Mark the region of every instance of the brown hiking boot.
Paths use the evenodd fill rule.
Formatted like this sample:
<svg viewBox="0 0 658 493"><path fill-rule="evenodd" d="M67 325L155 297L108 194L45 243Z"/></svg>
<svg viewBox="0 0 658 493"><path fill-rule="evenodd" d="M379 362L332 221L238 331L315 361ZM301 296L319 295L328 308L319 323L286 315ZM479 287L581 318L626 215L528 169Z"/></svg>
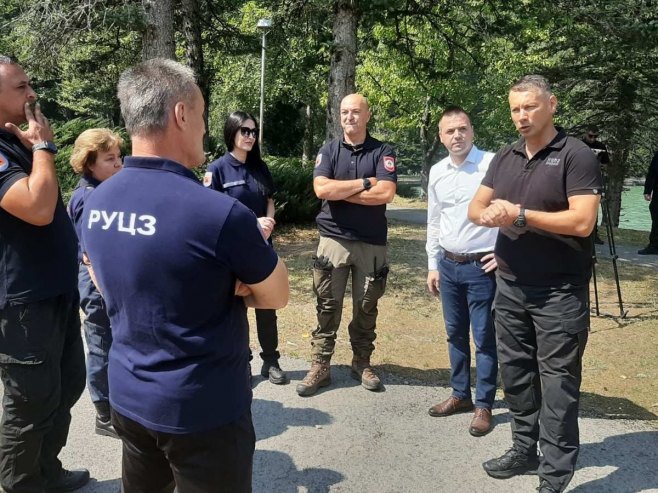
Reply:
<svg viewBox="0 0 658 493"><path fill-rule="evenodd" d="M315 394L320 387L324 387L330 385L331 381L330 366L329 362L314 361L312 364L311 368L303 380L296 386L296 392L301 396L309 396Z"/></svg>
<svg viewBox="0 0 658 493"><path fill-rule="evenodd" d="M359 358L355 356L352 361L351 370L351 375L355 380L360 381L362 386L368 390L373 391L381 390L382 384L378 376L370 365L370 361L369 358Z"/></svg>

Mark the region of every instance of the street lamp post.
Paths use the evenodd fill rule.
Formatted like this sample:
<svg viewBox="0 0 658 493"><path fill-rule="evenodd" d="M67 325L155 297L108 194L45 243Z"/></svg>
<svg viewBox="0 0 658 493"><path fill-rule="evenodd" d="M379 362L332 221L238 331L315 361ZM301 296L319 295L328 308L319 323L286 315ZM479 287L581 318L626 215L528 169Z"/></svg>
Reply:
<svg viewBox="0 0 658 493"><path fill-rule="evenodd" d="M266 45L266 37L272 26L271 20L263 18L258 21L257 27L262 33L262 45L261 68L260 100L259 131L259 142L262 150L263 148L263 131L264 123L263 119L264 113L264 91L265 69Z"/></svg>

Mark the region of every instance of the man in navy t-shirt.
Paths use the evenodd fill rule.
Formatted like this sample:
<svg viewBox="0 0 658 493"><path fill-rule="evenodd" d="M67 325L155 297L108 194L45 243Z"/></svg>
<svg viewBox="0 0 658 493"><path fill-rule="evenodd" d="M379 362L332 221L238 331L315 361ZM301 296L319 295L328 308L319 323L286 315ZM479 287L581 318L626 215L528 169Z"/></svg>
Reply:
<svg viewBox="0 0 658 493"><path fill-rule="evenodd" d="M85 379L84 354L80 331L79 300L77 289L77 256L76 235L61 199L55 169L53 133L38 105L32 110L36 96L23 69L7 57L0 56L0 249L0 375L4 388L2 421L0 427L0 484L6 493L69 491L82 487L90 479L88 470L64 470L57 456L66 442L71 418L70 411L84 389ZM23 131L18 127L26 122L28 127Z"/></svg>
<svg viewBox="0 0 658 493"><path fill-rule="evenodd" d="M203 163L204 101L190 69L171 60L153 59L125 71L119 80L118 91L123 117L132 141L133 155L124 161L124 169L98 186L86 205L82 226L82 246L106 302L113 330L113 343L109 355L109 382L113 424L123 442L123 493L150 491L210 491L251 492L251 471L255 441L250 409L252 396L248 371L248 330L246 307L281 309L288 301L287 269L263 238L253 213L234 199L204 188L191 169Z"/></svg>

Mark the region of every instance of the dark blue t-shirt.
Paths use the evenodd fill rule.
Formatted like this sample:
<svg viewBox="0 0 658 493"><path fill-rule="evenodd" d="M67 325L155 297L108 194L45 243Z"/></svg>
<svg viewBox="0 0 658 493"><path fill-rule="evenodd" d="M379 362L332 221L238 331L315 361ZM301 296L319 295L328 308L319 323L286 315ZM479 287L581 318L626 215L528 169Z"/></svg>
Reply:
<svg viewBox="0 0 658 493"><path fill-rule="evenodd" d="M238 200L254 212L257 217L266 217L268 199L272 197L275 191L272 177L266 165L257 165L242 163L228 152L220 158L209 165L204 179L204 185L209 188L223 192Z"/></svg>
<svg viewBox="0 0 658 493"><path fill-rule="evenodd" d="M122 170L101 184L88 198L83 216L82 247L90 259L106 303L113 330L113 342L109 355L110 403L116 411L152 430L170 433L189 433L210 430L236 420L250 407L252 397L248 371L248 324L243 299L234 295L236 278L250 285L263 281L273 272L278 259L273 250L262 238L253 213L234 199L204 188L192 172L176 162L155 158L127 157Z"/></svg>
<svg viewBox="0 0 658 493"><path fill-rule="evenodd" d="M26 304L77 291L77 275L78 269L76 260L77 242L76 235L63 203L59 195L56 205L52 222L44 226L36 226L19 219L0 207L0 310L8 303ZM17 181L30 175L32 171L32 152L25 148L13 134L0 129L0 200Z"/></svg>
<svg viewBox="0 0 658 493"><path fill-rule="evenodd" d="M396 165L396 155L390 146L375 139L368 134L363 144L358 146L353 146L338 138L326 144L319 150L315 163L314 178L321 176L336 180L350 180L373 177L379 180L397 182ZM321 210L316 219L320 235L360 241L378 245L385 245L387 241L386 204L372 206L356 204L343 200L323 200Z"/></svg>
<svg viewBox="0 0 658 493"><path fill-rule="evenodd" d="M86 200L89 195L101 182L93 177L84 174L79 180L77 185L72 194L67 207L67 211L69 216L73 222L78 239L81 237L81 229L84 207ZM82 254L80 248L78 248L78 261L82 261Z"/></svg>

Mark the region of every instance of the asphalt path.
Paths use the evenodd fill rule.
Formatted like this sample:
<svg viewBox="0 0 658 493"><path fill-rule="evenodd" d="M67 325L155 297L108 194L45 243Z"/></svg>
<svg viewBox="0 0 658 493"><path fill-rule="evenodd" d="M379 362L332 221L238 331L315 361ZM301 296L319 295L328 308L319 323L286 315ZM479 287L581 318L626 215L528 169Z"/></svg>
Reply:
<svg viewBox="0 0 658 493"><path fill-rule="evenodd" d="M462 414L444 418L432 418L427 413L428 407L449 396L450 389L408 380L391 374L384 374L385 390L377 393L367 391L351 378L347 366L332 366L333 384L312 397L301 398L295 393L295 385L305 374L309 364L302 360L283 358L281 363L293 380L289 385L275 386L258 376L254 377L253 415L257 436L253 476L254 492L296 493L307 492L401 493L460 492L534 492L538 482L537 476L521 476L506 480L496 480L488 477L481 468L481 462L504 453L511 444L509 418L504 402L497 400L494 410L495 429L483 438L472 438L467 431L472 414ZM658 432L648 422L580 417L582 447L577 469L568 492L609 493L658 492ZM73 419L68 443L61 455L65 467L88 467L94 479L80 493L115 493L119 489L121 443L111 438L95 435L93 431L94 411L86 391L73 410Z"/></svg>

